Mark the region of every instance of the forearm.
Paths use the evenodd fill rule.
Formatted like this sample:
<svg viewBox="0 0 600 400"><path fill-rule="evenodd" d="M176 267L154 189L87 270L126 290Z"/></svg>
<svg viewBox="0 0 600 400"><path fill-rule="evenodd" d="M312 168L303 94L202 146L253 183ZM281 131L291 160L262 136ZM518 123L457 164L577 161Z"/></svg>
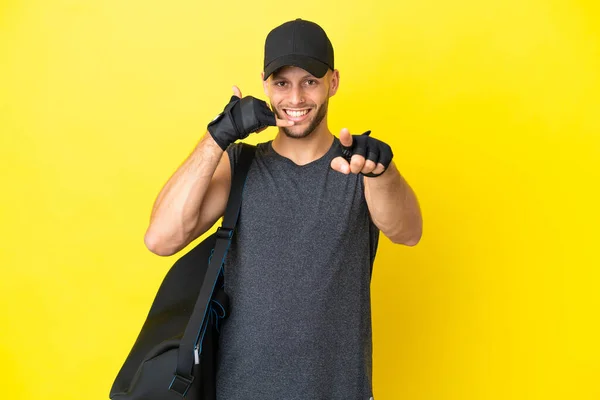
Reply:
<svg viewBox="0 0 600 400"><path fill-rule="evenodd" d="M365 177L365 194L372 220L387 237L394 242L412 246L418 243L422 234L422 217L419 204L415 194L411 187L401 175L393 162L381 176L374 178Z"/></svg>
<svg viewBox="0 0 600 400"><path fill-rule="evenodd" d="M170 178L161 190L154 203L145 239L147 244L168 238L169 242L178 242L186 240L187 236L193 231L198 221L201 206L214 173L221 158L223 151L207 132L196 146L192 152Z"/></svg>

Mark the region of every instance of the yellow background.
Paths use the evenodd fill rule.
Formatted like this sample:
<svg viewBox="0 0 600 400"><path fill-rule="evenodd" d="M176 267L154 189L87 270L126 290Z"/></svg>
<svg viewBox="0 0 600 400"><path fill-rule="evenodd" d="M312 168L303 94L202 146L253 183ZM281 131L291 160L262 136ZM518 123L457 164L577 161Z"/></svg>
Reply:
<svg viewBox="0 0 600 400"><path fill-rule="evenodd" d="M139 331L161 279L179 255L164 259L149 252L142 243L152 204L160 188L201 137L209 120L229 101L232 84L264 100L260 79L264 39L270 28L295 17L315 20L325 28L333 42L341 78L340 92L330 101L330 129L337 135L342 126L357 134L367 130L393 146L396 164L418 194L424 214L424 238L416 248L393 245L383 235L373 278L374 380L375 400L416 399L600 399L600 258L598 251L600 156L600 11L597 1L571 0L434 0L377 2L171 1L125 0L3 0L0 4L0 266L0 397L7 399L106 399L114 378ZM275 129L247 138L250 144L273 138Z"/></svg>

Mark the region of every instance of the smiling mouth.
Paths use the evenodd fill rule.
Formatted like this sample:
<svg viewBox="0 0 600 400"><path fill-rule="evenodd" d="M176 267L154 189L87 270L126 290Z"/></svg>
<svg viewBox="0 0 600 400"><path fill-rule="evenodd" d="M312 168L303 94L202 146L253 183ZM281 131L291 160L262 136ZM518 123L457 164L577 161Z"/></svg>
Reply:
<svg viewBox="0 0 600 400"><path fill-rule="evenodd" d="M296 110L284 109L283 110L289 119L293 121L300 121L306 118L307 115L311 113L311 109Z"/></svg>

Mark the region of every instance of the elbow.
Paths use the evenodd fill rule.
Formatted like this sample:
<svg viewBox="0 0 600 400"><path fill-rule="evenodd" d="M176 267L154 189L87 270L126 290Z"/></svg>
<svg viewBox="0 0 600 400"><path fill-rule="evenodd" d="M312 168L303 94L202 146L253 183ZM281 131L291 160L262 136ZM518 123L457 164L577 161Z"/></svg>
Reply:
<svg viewBox="0 0 600 400"><path fill-rule="evenodd" d="M413 247L417 245L420 241L420 237L414 237L408 238L404 237L402 238L397 238L399 239L394 238L390 238L391 241L395 244L401 244L406 246Z"/></svg>
<svg viewBox="0 0 600 400"><path fill-rule="evenodd" d="M396 235L391 239L393 243L397 244L401 244L412 247L416 246L421 241L423 230L423 222L420 213L416 217L412 219L410 223L405 225L403 229Z"/></svg>
<svg viewBox="0 0 600 400"><path fill-rule="evenodd" d="M420 237L416 237L416 238L409 239L405 241L401 242L394 242L397 244L402 244L407 246L412 247L416 246L420 241Z"/></svg>
<svg viewBox="0 0 600 400"><path fill-rule="evenodd" d="M147 231L144 237L144 243L147 249L151 252L159 256L166 257L176 254L177 250L165 245L165 242L160 240L157 236Z"/></svg>
<svg viewBox="0 0 600 400"><path fill-rule="evenodd" d="M418 229L414 229L408 232L402 232L397 235L389 236L389 239L395 244L401 244L406 246L413 247L420 243L422 236L422 229L420 226Z"/></svg>

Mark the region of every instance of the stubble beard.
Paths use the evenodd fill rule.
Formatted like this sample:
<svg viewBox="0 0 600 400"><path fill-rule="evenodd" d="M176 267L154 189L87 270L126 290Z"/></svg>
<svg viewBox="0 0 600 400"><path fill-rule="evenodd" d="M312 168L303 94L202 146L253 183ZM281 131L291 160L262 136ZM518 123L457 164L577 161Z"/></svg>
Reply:
<svg viewBox="0 0 600 400"><path fill-rule="evenodd" d="M317 114L312 120L307 128L300 132L295 131L291 130L295 127L280 127L283 131L286 136L293 139L298 139L305 138L312 134L317 127L322 121L327 113L328 107L328 98L321 106L317 108ZM273 107L271 108L276 110L277 115L279 119L286 119L287 114L282 110L283 115L281 115L279 111Z"/></svg>

